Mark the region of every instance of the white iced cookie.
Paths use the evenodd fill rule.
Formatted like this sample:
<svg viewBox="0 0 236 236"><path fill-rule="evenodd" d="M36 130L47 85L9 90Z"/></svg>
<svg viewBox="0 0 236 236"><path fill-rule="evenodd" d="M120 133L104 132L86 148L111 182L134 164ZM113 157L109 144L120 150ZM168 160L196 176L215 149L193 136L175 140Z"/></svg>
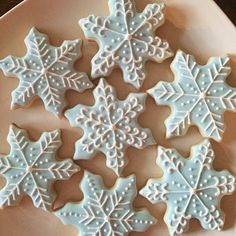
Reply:
<svg viewBox="0 0 236 236"><path fill-rule="evenodd" d="M19 85L12 94L12 108L29 105L33 98L37 96L41 98L44 103L46 109L57 116L61 116L66 104L64 95L67 90L74 90L80 92L82 92L87 89L93 87L93 85L85 73L78 73L73 67L74 63L81 55L81 49L82 41L80 40L65 41L60 47L51 46L47 36L41 33L34 28L32 28L25 40L27 48L27 53L24 57L20 58L9 56L2 60L0 60L0 68L2 69L6 76L12 76L17 77L20 81Z"/></svg>
<svg viewBox="0 0 236 236"><path fill-rule="evenodd" d="M227 84L226 79L231 71L228 57L217 57L211 58L207 64L202 66L197 63L194 57L181 51L178 51L171 66L172 70L175 74L175 79L172 83L166 82L160 82L153 88L148 91L149 94L153 96L156 102L161 105L167 105L171 107L172 113L170 117L165 122L167 130L166 133L167 137L184 135L191 125L196 125L199 129L202 135L207 138L211 138L221 142L224 130L224 112L228 110L231 111L236 111L236 89Z"/></svg>
<svg viewBox="0 0 236 236"><path fill-rule="evenodd" d="M47 211L51 210L54 201L56 197L52 187L53 183L57 180L65 180L70 178L75 173L79 171L79 167L72 162L72 160L66 160L62 161L56 160L56 153L60 146L61 146L60 131L58 130L43 133L39 140L35 142L30 141L27 132L12 125L9 131L8 139L11 149L9 154L0 158L0 173L6 180L6 184L0 192L0 206L3 207L10 206L18 204L23 196L27 195L31 197L35 207L40 208Z"/></svg>
<svg viewBox="0 0 236 236"><path fill-rule="evenodd" d="M214 170L212 165L214 158L214 152L209 141L207 140L198 145L192 147L190 159L184 159L175 149L167 149L163 147L158 147L158 153L157 164L163 169L164 173L163 177L160 179L150 179L145 187L139 192L144 196L152 203L163 202L167 203L167 210L164 219L169 229L170 234L173 235L181 234L188 230L189 222L191 218L195 218L199 220L203 229L214 230L220 230L223 228L224 220L224 215L220 207L220 200L225 195L233 194L235 187L235 178L228 171L224 170L219 172Z"/></svg>
<svg viewBox="0 0 236 236"><path fill-rule="evenodd" d="M106 155L107 161L107 166L120 175L127 162L127 158L125 156L125 152L126 148L132 146L139 149L155 144L155 141L149 129L141 127L137 121L137 117L145 110L145 102L147 95L143 93L132 93L123 101L118 100L116 96L115 89L111 86L103 79L101 79L98 85L94 90L95 104L92 106L78 105L71 109L66 111L65 115L69 120L71 125L74 127L82 128L84 131L83 137L76 142L76 151L74 157L75 160L82 159L91 159L94 155L100 151Z"/></svg>
<svg viewBox="0 0 236 236"><path fill-rule="evenodd" d="M85 197L81 202L75 203L68 203L61 209L55 212L56 216L61 219L62 222L66 224L72 225L79 229L80 231L79 235L84 236L88 235L95 236L125 236L134 231L143 232L156 223L156 219L145 209L137 211L133 209L133 201L137 194L136 185L136 179L134 175L124 178L119 178L112 189L107 189L104 185L101 177L87 172L86 171L84 177L81 183L81 188Z"/></svg>
<svg viewBox="0 0 236 236"><path fill-rule="evenodd" d="M111 14L107 17L101 17L93 15L79 21L80 24L87 38L98 41L100 48L98 52L92 60L92 77L95 78L106 76L108 76L116 66L119 66L123 72L125 82L132 84L135 88L140 88L142 85L146 76L145 67L146 60L152 60L160 63L167 58L172 56L173 54L169 47L168 42L159 38L155 34L156 29L162 25L165 21L164 4L160 3L148 4L142 13L137 13L135 6L134 0L109 0L108 2Z"/></svg>

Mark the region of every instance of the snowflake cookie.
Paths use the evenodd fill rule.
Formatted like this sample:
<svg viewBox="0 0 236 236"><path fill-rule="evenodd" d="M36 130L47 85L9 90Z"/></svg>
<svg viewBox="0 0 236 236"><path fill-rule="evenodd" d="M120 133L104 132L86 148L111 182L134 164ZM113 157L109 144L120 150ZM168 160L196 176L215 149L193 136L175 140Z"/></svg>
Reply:
<svg viewBox="0 0 236 236"><path fill-rule="evenodd" d="M206 139L202 144L194 146L192 149L191 159L184 159L176 150L159 147L158 152L157 164L163 167L164 175L160 180L150 179L147 184L140 192L140 194L146 197L151 203L166 202L168 207L164 219L169 229L171 235L176 235L187 231L189 222L192 217L198 219L204 229L216 230L221 230L224 223L224 216L220 208L220 201L222 197L233 193L235 189L235 178L226 170L219 172L214 170L212 166L214 155L210 142Z"/></svg>
<svg viewBox="0 0 236 236"><path fill-rule="evenodd" d="M125 82L132 84L135 88L140 88L142 85L146 76L145 67L146 60L152 60L160 63L173 55L168 43L164 40L161 39L154 34L157 28L163 24L165 20L165 16L164 11L165 5L161 3L148 4L144 11L141 14L136 12L134 0L108 0L111 15L107 17L101 17L93 15L79 21L80 24L86 36L90 39L96 39L99 43L100 49L99 51L92 60L92 77L97 78L103 76L108 76L116 66L119 66L123 72Z"/></svg>
<svg viewBox="0 0 236 236"><path fill-rule="evenodd" d="M71 109L65 112L65 116L69 119L70 123L73 127L82 127L84 131L84 135L76 144L76 151L74 157L75 160L82 159L90 159L99 151L103 152L107 158L107 166L115 171L117 175L119 175L127 163L125 156L125 150L129 145L140 149L156 143L149 129L144 129L138 125L137 120L138 115L144 111L145 107L146 94L139 93L131 93L126 100L121 101L116 98L116 94L114 88L107 83L104 79L101 79L97 87L95 88L93 93L96 100L95 105L90 107L83 105L78 105Z"/></svg>
<svg viewBox="0 0 236 236"><path fill-rule="evenodd" d="M231 71L228 57L221 57L211 58L207 64L203 66L197 64L195 60L192 56L188 55L181 51L178 51L174 60L171 66L172 70L175 74L175 81L171 83L165 82L160 82L153 88L147 92L152 95L158 104L171 106L172 114L165 122L167 129L167 137L183 135L185 134L189 126L194 124L197 125L201 133L205 137L214 139L217 141L221 141L224 130L224 122L223 113L227 110L236 111L236 89L228 85L225 80Z"/></svg>
<svg viewBox="0 0 236 236"><path fill-rule="evenodd" d="M87 89L93 87L91 82L85 73L76 72L73 68L73 64L81 55L81 50L82 40L65 41L60 47L51 46L47 36L39 32L34 28L32 28L25 40L26 45L28 50L26 55L22 58L18 58L11 56L9 56L2 60L0 60L0 68L2 69L6 76L14 76L19 78L20 82L18 87L12 94L12 108L16 108L20 106L25 106L29 104L35 96L39 96L42 99L47 110L58 116L60 116L66 104L64 96L65 92L70 89L75 91L82 92Z"/></svg>
<svg viewBox="0 0 236 236"><path fill-rule="evenodd" d="M6 185L0 192L0 206L4 207L17 204L25 194L31 197L35 207L48 211L50 211L55 198L55 194L52 190L53 181L69 179L75 172L79 171L79 167L70 160L61 161L57 161L55 157L57 149L61 146L60 131L58 130L43 133L39 140L36 142L31 142L28 137L26 131L20 129L13 125L9 129L8 141L11 147L11 150L9 155L0 158L0 174L6 178Z"/></svg>
<svg viewBox="0 0 236 236"><path fill-rule="evenodd" d="M112 189L108 189L104 186L101 176L95 175L85 171L84 177L81 183L81 188L85 197L80 203L68 203L54 214L61 219L63 223L73 225L80 230L80 236L89 235L95 236L98 235L104 235L109 236L116 235L123 236L128 235L129 232L133 231L144 232L147 228L156 223L156 220L147 210L135 211L132 206L133 201L137 194L136 185L136 179L134 175L124 178L119 178Z"/></svg>

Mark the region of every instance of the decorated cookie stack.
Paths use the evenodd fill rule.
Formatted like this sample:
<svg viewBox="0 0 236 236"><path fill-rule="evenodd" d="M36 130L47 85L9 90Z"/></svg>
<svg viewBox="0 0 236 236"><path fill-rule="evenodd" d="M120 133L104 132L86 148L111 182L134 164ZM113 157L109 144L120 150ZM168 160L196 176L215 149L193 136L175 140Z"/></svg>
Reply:
<svg viewBox="0 0 236 236"><path fill-rule="evenodd" d="M72 127L83 128L83 135L75 144L74 160L88 160L94 157L96 153L102 152L106 158L106 164L118 177L114 187L109 189L104 186L102 178L85 170L81 184L81 189L84 195L83 200L77 203L68 203L58 209L53 208L56 197L53 187L55 180L67 180L81 168L70 160L57 161L57 151L62 144L59 130L44 132L37 142L30 141L26 131L12 124L7 139L10 145L10 154L0 157L0 174L7 180L0 192L0 204L2 208L18 204L24 195L30 196L35 207L54 213L63 223L75 226L81 235L105 236L126 235L131 231L143 232L158 222L146 209L134 209L133 202L137 194L136 175L120 177L128 161L125 150L129 147L142 149L150 145L156 145L150 129L142 127L138 124L138 116L145 111L145 103L147 96L151 95L158 105L170 105L172 113L165 121L167 138L184 135L191 125L196 125L204 138L208 138L193 147L189 159L182 157L175 149L165 148L158 145L157 165L161 167L164 173L161 179L150 179L138 193L153 203L164 202L168 205L164 219L172 236L187 231L190 219L197 218L204 229L221 230L224 224L224 215L220 208L220 201L222 197L233 193L235 189L235 178L227 170L217 171L213 169L214 152L209 139L213 139L220 142L224 131L223 113L227 110L236 111L236 89L228 85L225 81L231 70L228 57L211 58L205 66L200 66L193 57L179 50L170 66L176 77L173 82L159 82L145 93L130 93L125 100L118 100L115 89L103 78L111 75L114 68L118 67L122 70L124 81L139 90L146 77L145 63L150 60L160 63L174 54L170 48L168 42L156 36L154 31L165 22L165 6L161 3L148 4L141 14L136 11L134 0L109 0L110 15L106 17L92 15L80 20L79 23L86 37L99 43L99 50L93 58L91 75L93 79L100 78L95 88L86 73L77 72L74 68L75 61L81 57L81 40L66 41L59 47L51 46L47 36L32 28L25 40L28 52L21 58L10 56L0 60L0 67L6 76L13 76L19 78L19 85L12 93L12 101L11 108L25 107L32 103L35 97L42 99L45 109L58 117L65 116ZM95 102L92 106L80 104L65 111L67 104L64 94L68 90L74 90L80 93L92 88Z"/></svg>

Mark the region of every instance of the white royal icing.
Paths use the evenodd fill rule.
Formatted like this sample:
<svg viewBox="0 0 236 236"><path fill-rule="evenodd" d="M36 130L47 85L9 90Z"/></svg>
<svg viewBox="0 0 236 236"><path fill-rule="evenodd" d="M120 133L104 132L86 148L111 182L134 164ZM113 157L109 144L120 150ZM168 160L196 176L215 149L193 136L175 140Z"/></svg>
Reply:
<svg viewBox="0 0 236 236"><path fill-rule="evenodd" d="M163 24L165 20L164 7L165 7L163 3L148 4L142 13L136 13L135 4L133 0L110 0L108 1L111 13L109 17L101 17L93 15L79 21L82 28L85 34L88 38L98 40L100 48L99 51L92 60L92 77L97 78L103 76L108 76L112 71L114 67L118 65L122 69L125 81L137 88L141 87L146 76L145 67L146 60L153 60L160 63L167 58L173 55L172 51L170 50L169 45L166 41L161 39L154 34L157 28Z"/></svg>
<svg viewBox="0 0 236 236"><path fill-rule="evenodd" d="M0 60L0 68L2 69L6 76L13 76L18 77L20 81L19 85L12 94L12 108L19 106L25 106L29 104L35 96L39 96L43 101L46 109L56 115L60 116L66 104L64 95L67 90L73 90L81 92L93 86L85 73L76 72L73 67L75 60L81 56L81 49L82 40L65 41L60 47L51 46L49 43L48 37L33 28L29 33L25 40L27 48L27 54L22 58L18 58L11 56L9 56L2 60Z"/></svg>
<svg viewBox="0 0 236 236"><path fill-rule="evenodd" d="M148 91L150 95L152 95L158 104L171 106L172 114L165 122L167 129L167 137L184 135L190 125L197 125L201 133L205 137L214 139L217 141L221 141L224 130L224 120L223 113L227 110L236 111L236 89L228 85L225 80L231 71L228 57L221 57L211 58L207 64L203 66L197 64L195 60L192 56L188 55L181 51L178 51L171 67L176 77L173 83L164 82L160 82L153 88Z"/></svg>
<svg viewBox="0 0 236 236"><path fill-rule="evenodd" d="M84 177L81 183L81 188L85 197L80 203L68 203L61 209L55 212L56 216L61 219L63 223L72 225L79 229L81 236L90 235L94 236L98 235L111 236L126 236L130 232L135 231L140 232L144 232L147 228L156 223L156 219L146 210L137 211L132 208L133 201L137 193L136 188L136 180L134 175L124 178L119 178L117 181L115 186L111 189L106 189L100 176L94 175L86 171Z"/></svg>
<svg viewBox="0 0 236 236"><path fill-rule="evenodd" d="M214 159L214 152L209 141L205 140L204 142L193 147L191 151L191 159L184 159L176 150L159 147L158 152L157 164L161 166L164 172L162 179L150 179L145 187L139 192L153 203L162 202L167 202L167 210L164 219L169 229L171 235L181 234L188 230L189 222L191 218L195 218L199 220L204 229L215 230L220 230L223 228L224 220L224 215L220 208L220 201L222 197L233 193L235 189L235 178L227 171L215 171L212 166L212 163Z"/></svg>
<svg viewBox="0 0 236 236"><path fill-rule="evenodd" d="M123 101L117 100L114 88L107 83L104 79L101 79L98 85L94 90L95 105L90 107L83 105L78 105L71 109L66 111L65 115L69 120L72 126L82 128L84 131L84 135L76 144L76 151L73 159L90 159L99 151L103 152L107 158L107 166L113 169L118 176L121 173L127 162L125 155L125 150L129 145L140 149L155 143L150 130L139 126L137 120L138 115L144 111L145 107L146 94L140 93L141 94L134 93L130 94L126 100Z"/></svg>
<svg viewBox="0 0 236 236"><path fill-rule="evenodd" d="M11 147L11 150L9 154L0 158L0 173L6 180L6 184L0 192L0 206L3 207L15 205L21 200L22 196L27 195L31 197L35 207L48 211L50 211L56 196L52 188L53 182L57 180L64 180L70 178L75 172L79 171L79 167L69 160L60 161L56 160L56 152L59 148L61 146L60 131L58 130L43 133L39 140L36 142L31 142L28 137L26 131L20 129L13 125L9 129L8 141Z"/></svg>

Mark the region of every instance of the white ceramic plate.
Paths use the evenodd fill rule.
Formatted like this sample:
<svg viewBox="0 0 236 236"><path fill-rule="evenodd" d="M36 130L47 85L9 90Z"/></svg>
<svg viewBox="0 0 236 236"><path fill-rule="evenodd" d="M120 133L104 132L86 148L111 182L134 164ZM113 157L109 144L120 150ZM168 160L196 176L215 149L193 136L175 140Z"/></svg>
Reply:
<svg viewBox="0 0 236 236"><path fill-rule="evenodd" d="M229 53L231 57L231 64L233 71L228 80L229 84L236 87L236 31L233 25L212 0L163 0L167 5L167 20L165 25L158 30L157 34L168 40L174 50L181 49L196 56L200 63L205 63L210 56L218 56ZM107 0L27 0L0 19L0 59L10 54L20 56L24 55L26 50L23 40L32 26L36 26L42 32L48 34L54 44L58 45L65 39L84 38L83 34L77 23L79 19L93 13L97 15L108 15ZM40 100L34 101L30 108L10 111L11 91L18 85L18 79L6 78L0 73L0 153L8 153L9 147L6 141L9 124L15 123L22 128L29 130L31 138L37 139L41 132L61 128L63 132L63 145L58 155L63 158L71 158L73 154L75 141L81 136L82 132L71 128L68 121L64 119L60 120L44 110L44 106ZM77 230L71 226L65 226L53 215L34 208L30 199L25 197L18 207L10 207L0 211L0 235L23 236L73 236L77 235ZM191 128L186 136L166 140L164 122L170 111L167 107L157 107L150 96L147 101L147 110L139 119L142 126L151 128L158 144L178 149L183 155L188 156L191 145L195 144L203 139L196 128ZM132 148L127 151L127 156L129 163L124 172L124 176L136 173L138 180L138 188L143 187L149 177L160 177L162 173L160 168L155 165L156 153L156 147L152 146L140 151ZM227 127L222 143L212 142L216 155L214 165L217 170L228 169L236 176L236 114L226 112L225 119ZM223 198L221 207L226 214L225 230L221 232L212 232L202 230L199 223L195 220L191 220L189 235L236 235L236 194L233 195ZM83 170L69 181L56 183L55 187L58 197L55 206L59 207L68 201L76 201L81 199L82 195L79 186ZM135 207L147 207L159 221L157 225L151 228L143 234L131 233L130 235L143 235L147 236L162 235L168 235L167 228L162 220L166 209L164 204L153 205L139 195L135 202ZM148 76L141 91L152 87L160 80L170 81L174 78L169 68L172 58L159 65L150 61L147 66ZM117 178L112 171L105 167L105 160L103 155L97 155L93 160L77 162L81 167L103 176L107 185L112 186ZM78 70L90 73L90 61L98 48L96 43L85 40L83 48L83 58L76 63ZM124 99L130 91L136 91L123 82L121 71L116 69L108 79L109 83L117 87L119 98ZM76 103L93 104L93 99L89 90L83 94L68 92L69 107L73 107ZM136 0L138 9L142 10L146 4L155 1L141 0Z"/></svg>

